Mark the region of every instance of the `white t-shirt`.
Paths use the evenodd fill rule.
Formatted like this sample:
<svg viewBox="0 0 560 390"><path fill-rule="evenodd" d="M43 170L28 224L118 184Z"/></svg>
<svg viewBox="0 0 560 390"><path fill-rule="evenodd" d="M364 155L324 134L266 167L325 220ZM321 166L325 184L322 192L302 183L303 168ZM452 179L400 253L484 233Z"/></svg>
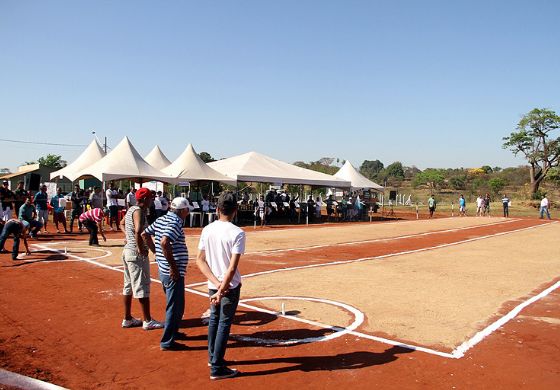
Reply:
<svg viewBox="0 0 560 390"><path fill-rule="evenodd" d="M126 197L127 202L129 206L135 206L137 203L135 195L133 192L129 192Z"/></svg>
<svg viewBox="0 0 560 390"><path fill-rule="evenodd" d="M481 207L482 205L483 198L479 197L478 196L476 203L477 201L477 207Z"/></svg>
<svg viewBox="0 0 560 390"><path fill-rule="evenodd" d="M232 223L218 220L205 227L202 231L198 248L200 250L204 250L206 255L206 260L212 272L218 280L222 281L228 269L233 254L243 254L245 251L245 232ZM230 288L236 288L241 282L241 276L238 268L236 270L234 276L230 283ZM207 288L216 290L219 286L213 285L209 280Z"/></svg>
<svg viewBox="0 0 560 390"><path fill-rule="evenodd" d="M106 191L107 203L108 206L118 206L118 201L117 199L118 195L118 191L116 190L107 189Z"/></svg>
<svg viewBox="0 0 560 390"><path fill-rule="evenodd" d="M209 211L209 207L210 203L208 200L204 199L201 202L202 207L202 211L204 212L208 212Z"/></svg>
<svg viewBox="0 0 560 390"><path fill-rule="evenodd" d="M548 207L549 203L548 199L546 197L541 200L540 208L541 207Z"/></svg>

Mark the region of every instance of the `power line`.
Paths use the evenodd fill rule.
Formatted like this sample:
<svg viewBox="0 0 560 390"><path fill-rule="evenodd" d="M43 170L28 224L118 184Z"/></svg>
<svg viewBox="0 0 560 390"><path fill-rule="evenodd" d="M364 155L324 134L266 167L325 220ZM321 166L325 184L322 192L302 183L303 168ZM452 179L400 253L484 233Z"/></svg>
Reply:
<svg viewBox="0 0 560 390"><path fill-rule="evenodd" d="M26 141L16 140L4 139L0 138L0 141L16 143L30 144L45 145L58 146L79 147L83 147L88 145L74 144L64 144L58 143L38 142Z"/></svg>

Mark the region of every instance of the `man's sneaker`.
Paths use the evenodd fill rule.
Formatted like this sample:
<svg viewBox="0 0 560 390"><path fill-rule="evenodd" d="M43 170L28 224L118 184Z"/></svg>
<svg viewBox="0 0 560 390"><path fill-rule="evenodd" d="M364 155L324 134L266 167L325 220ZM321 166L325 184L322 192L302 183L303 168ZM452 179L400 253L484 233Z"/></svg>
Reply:
<svg viewBox="0 0 560 390"><path fill-rule="evenodd" d="M164 328L164 324L160 322L153 319L148 322L149 321L143 321L143 326L142 326L144 330L148 330L159 329Z"/></svg>
<svg viewBox="0 0 560 390"><path fill-rule="evenodd" d="M210 379L212 380L216 380L230 378L237 376L240 372L236 369L231 369L227 367L220 367L212 373L211 372Z"/></svg>
<svg viewBox="0 0 560 390"><path fill-rule="evenodd" d="M122 327L125 328L137 327L142 326L142 320L132 317L130 320L124 319L123 319L122 323Z"/></svg>

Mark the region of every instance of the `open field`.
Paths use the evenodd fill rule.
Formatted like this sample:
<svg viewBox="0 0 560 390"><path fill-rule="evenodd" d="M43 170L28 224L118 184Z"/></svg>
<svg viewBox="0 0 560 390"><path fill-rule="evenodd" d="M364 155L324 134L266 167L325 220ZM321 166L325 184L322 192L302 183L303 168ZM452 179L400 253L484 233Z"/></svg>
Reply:
<svg viewBox="0 0 560 390"><path fill-rule="evenodd" d="M350 384L356 388L556 388L560 382L559 334L560 318L560 255L556 247L560 226L556 221L509 218L455 218L291 227L247 228L247 252L240 267L244 277L241 302L236 318L227 358L245 374L227 382L228 388L262 388L265 382L268 388L333 388ZM199 229L186 229L191 259L187 274L187 307L183 322L188 351L170 353L159 351L159 332L120 328L122 269L120 262L122 236L109 232L109 240L99 248L90 249L82 236L42 237L32 243L36 252L13 263L8 255L0 255L2 292L0 296L0 313L4 321L0 330L1 364L3 368L71 388L216 388L226 386L207 380L205 327L199 317L207 306L205 282L193 261ZM152 313L157 320L163 317L165 298L155 278L152 287ZM156 265L152 265L152 278L157 277ZM138 314L136 302L132 309Z"/></svg>

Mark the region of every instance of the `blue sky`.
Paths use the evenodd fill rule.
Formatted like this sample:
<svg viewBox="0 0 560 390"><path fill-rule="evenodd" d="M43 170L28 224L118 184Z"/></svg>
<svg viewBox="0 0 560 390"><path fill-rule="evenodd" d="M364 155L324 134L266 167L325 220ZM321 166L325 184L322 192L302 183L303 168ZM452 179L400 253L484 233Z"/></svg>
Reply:
<svg viewBox="0 0 560 390"><path fill-rule="evenodd" d="M501 148L502 138L512 132L521 115L538 106L560 111L560 66L558 16L560 9L559 1L305 1L0 1L0 138L29 141L88 144L93 129L113 147L127 134L143 156L157 143L172 161L189 143L219 159L254 150L288 162L316 160L326 156L348 159L357 167L366 159L428 167L516 166L524 162ZM82 148L8 143L1 141L0 167L11 167L53 152L72 162Z"/></svg>

